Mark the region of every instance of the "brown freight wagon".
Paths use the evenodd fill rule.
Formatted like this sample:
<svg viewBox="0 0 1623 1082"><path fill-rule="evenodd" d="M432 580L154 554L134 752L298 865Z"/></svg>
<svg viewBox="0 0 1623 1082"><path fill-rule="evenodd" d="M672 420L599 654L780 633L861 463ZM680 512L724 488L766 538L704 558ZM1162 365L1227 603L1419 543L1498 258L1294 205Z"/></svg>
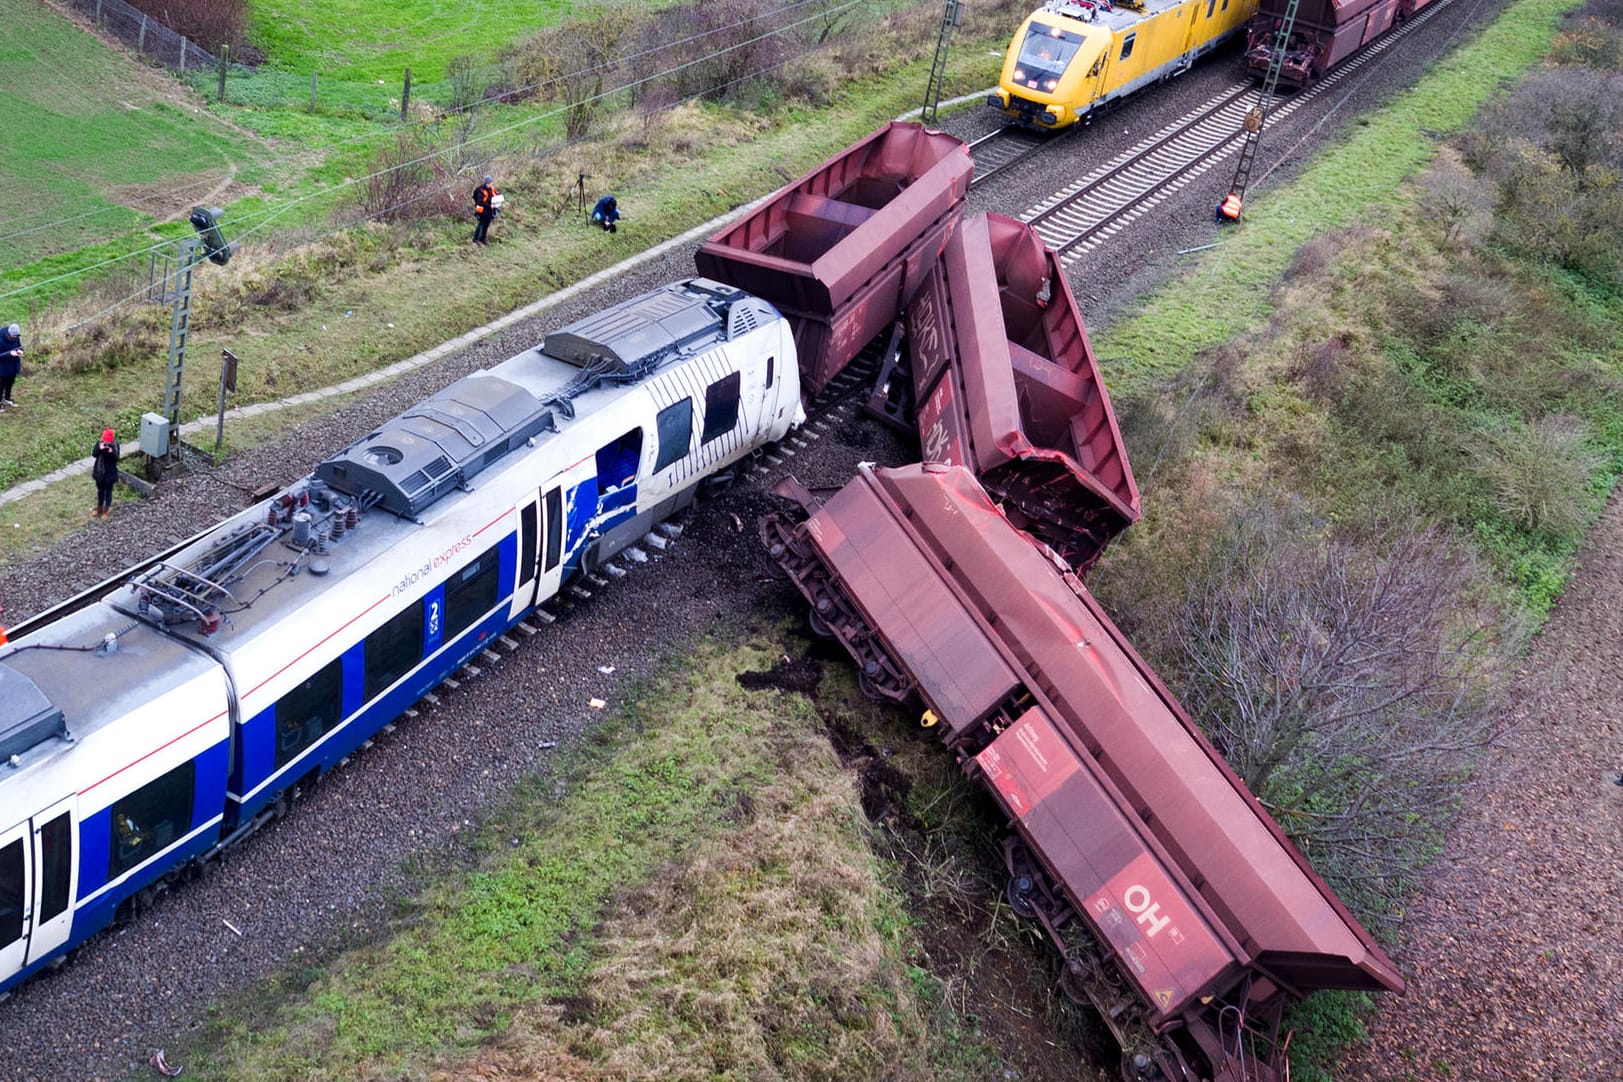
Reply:
<svg viewBox="0 0 1623 1082"><path fill-rule="evenodd" d="M1427 4L1430 0L1348 0L1347 4L1332 0L1301 0L1287 45L1278 85L1302 89L1324 75L1327 71ZM1248 70L1258 79L1264 78L1272 62L1279 31L1291 0L1261 0L1258 13L1250 23L1245 57Z"/></svg>
<svg viewBox="0 0 1623 1082"><path fill-rule="evenodd" d="M881 331L899 318L903 306L935 261L948 235L960 217L974 166L966 144L957 138L908 122L892 122L768 198L753 212L714 235L695 254L699 273L772 301L794 326L804 395L817 394Z"/></svg>
<svg viewBox="0 0 1623 1082"><path fill-rule="evenodd" d="M993 794L1015 828L1006 845L1011 905L1040 922L1065 955L1065 989L1095 1006L1121 1041L1126 1078L1227 1082L1281 1082L1289 1073L1278 1018L1287 1002L1323 988L1401 991L1404 981L1377 945L1294 847L1077 579L1052 553L1012 526L965 469L927 464L891 470L867 469L820 507L799 485L784 485L809 514L803 523L772 515L762 523L763 540L812 604L813 626L834 634L858 661L865 690L899 700L916 695L965 770Z"/></svg>
<svg viewBox="0 0 1623 1082"><path fill-rule="evenodd" d="M1075 298L1061 262L1029 225L995 214L970 217L957 229L906 311L907 341L923 460L967 466L1019 527L1045 541L1079 574L1091 567L1110 540L1140 518L1140 500L1118 426Z"/></svg>

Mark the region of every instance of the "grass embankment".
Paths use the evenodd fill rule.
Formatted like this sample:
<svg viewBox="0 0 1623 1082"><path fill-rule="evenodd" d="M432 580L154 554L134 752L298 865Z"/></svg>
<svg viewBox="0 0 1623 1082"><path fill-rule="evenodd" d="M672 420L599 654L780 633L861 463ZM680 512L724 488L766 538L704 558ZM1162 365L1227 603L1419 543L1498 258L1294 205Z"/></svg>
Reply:
<svg viewBox="0 0 1623 1082"><path fill-rule="evenodd" d="M218 351L229 347L243 360L233 406L278 399L333 384L408 357L772 190L912 106L927 60L844 85L825 109L785 107L764 115L717 105L687 105L657 116L646 126L627 116L607 122L598 140L515 159L509 168L497 167L508 203L488 249L471 250L465 221L439 218L395 226L373 225L313 238L306 232L256 248L251 242L224 269L205 264L197 272L183 416L208 416L214 410ZM123 316L95 336L56 342L54 352L36 349L33 338L17 396L24 409L0 422L0 487L8 487L84 457L102 427L111 424L132 438L142 413L159 408L166 364L168 309L152 306ZM63 535L67 523L30 510L34 496L0 510L0 517L21 527L0 532L0 563ZM587 229L574 201L575 177L589 172L597 189L616 191L629 221L615 236ZM989 77L994 59L965 45L953 81L966 86ZM247 427L227 424L227 452L273 432L274 421ZM308 407L285 418L287 426L310 416Z"/></svg>
<svg viewBox="0 0 1623 1082"><path fill-rule="evenodd" d="M839 765L808 701L796 694L741 688L739 673L771 669L785 645L768 636L738 647L705 646L602 728L565 768L568 785L540 779L474 839L475 869L432 890L402 911L394 937L348 952L320 970L288 974L280 996L253 993L251 1010L222 1014L189 1053L193 1072L217 1079L410 1077L694 1079L724 1077L870 1078L877 1063L896 1079L983 1079L995 1073L987 1050L936 1007L940 992L932 979L909 964L917 946L901 899L870 849L856 779Z"/></svg>
<svg viewBox="0 0 1623 1082"><path fill-rule="evenodd" d="M24 0L2 0L0 18L6 30L0 45L0 116L6 117L0 166L0 291L68 269L62 260L30 266L27 278L18 269L44 256L90 248L75 266L116 254L98 245L173 211L172 200L201 200L267 152L263 146L223 125L201 118L167 79L107 47L49 7ZM0 318L17 319L25 302L0 302Z"/></svg>
<svg viewBox="0 0 1623 1082"><path fill-rule="evenodd" d="M1408 181L1504 87L1507 73L1523 72L1548 53L1562 18L1577 0L1529 0L1510 6L1482 35L1442 61L1419 85L1359 122L1287 187L1255 191L1244 222L1172 285L1155 291L1130 317L1093 338L1110 386L1122 398L1149 393L1224 345L1242 360L1201 374L1216 390L1243 398L1234 426L1202 447L1215 479L1227 471L1247 485L1266 475L1312 501L1332 520L1369 522L1375 514L1407 506L1475 537L1536 617L1546 612L1565 582L1583 530L1550 528L1518 506L1498 506L1469 452L1498 434L1533 450L1530 425L1540 417L1571 413L1587 422L1587 446L1604 461L1583 499L1588 516L1598 512L1623 462L1623 412L1613 384L1620 347L1618 299L1604 287L1531 260L1504 262L1445 243L1443 217ZM1159 491L1128 543L1139 549L1185 550L1179 517L1191 509ZM1327 365L1364 380L1368 395L1328 409L1299 378L1319 352ZM1133 459L1145 470L1161 448L1145 447Z"/></svg>

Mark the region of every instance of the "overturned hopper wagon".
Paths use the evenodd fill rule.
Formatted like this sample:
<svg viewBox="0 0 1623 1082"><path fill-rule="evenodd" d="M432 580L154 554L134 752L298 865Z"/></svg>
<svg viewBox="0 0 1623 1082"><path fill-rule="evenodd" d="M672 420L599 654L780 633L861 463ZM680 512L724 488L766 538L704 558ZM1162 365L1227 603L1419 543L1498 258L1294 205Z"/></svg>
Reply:
<svg viewBox="0 0 1623 1082"><path fill-rule="evenodd" d="M702 275L746 289L775 303L794 328L805 394L817 394L876 336L900 316L903 305L933 265L947 236L960 218L974 164L963 141L914 123L893 122L832 158L767 199L755 211L710 238L695 255Z"/></svg>
<svg viewBox="0 0 1623 1082"><path fill-rule="evenodd" d="M773 515L762 522L763 541L812 604L813 626L837 637L858 662L865 691L895 700L922 699L925 716L966 771L993 795L1014 828L1005 844L1011 906L1040 923L1065 955L1063 986L1096 1007L1121 1042L1127 1079L1230 1082L1280 1082L1289 1076L1279 1013L1288 1002L1318 989L1401 990L1404 982L1389 960L1280 830L1068 568L1009 521L964 468L925 463L893 470L866 469L822 506L795 483L780 488L800 501L807 518Z"/></svg>
<svg viewBox="0 0 1623 1082"><path fill-rule="evenodd" d="M1030 226L999 215L980 215L965 220L905 311L912 383L923 460L967 466L1017 525L1047 543L1079 574L1091 566L1111 539L1140 518L1140 500L1116 420L1063 265Z"/></svg>

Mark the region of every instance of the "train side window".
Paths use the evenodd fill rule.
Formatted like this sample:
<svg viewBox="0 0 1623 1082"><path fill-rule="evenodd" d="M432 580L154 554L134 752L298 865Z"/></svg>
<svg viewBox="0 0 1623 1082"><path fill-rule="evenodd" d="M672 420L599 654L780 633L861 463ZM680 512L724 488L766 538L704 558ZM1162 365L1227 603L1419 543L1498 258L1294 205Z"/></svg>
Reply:
<svg viewBox="0 0 1623 1082"><path fill-rule="evenodd" d="M1120 56L1121 61L1129 58L1133 50L1136 38L1136 33L1129 33L1124 39Z"/></svg>
<svg viewBox="0 0 1623 1082"><path fill-rule="evenodd" d="M537 504L529 503L522 508L520 529L521 545L518 574L518 585L522 587L534 578L537 547Z"/></svg>
<svg viewBox="0 0 1623 1082"><path fill-rule="evenodd" d="M47 922L60 914L68 907L72 868L72 825L69 813L63 813L45 825L41 831L41 899L40 910L35 919L36 923Z"/></svg>
<svg viewBox="0 0 1623 1082"><path fill-rule="evenodd" d="M370 702L413 668L420 661L424 639L423 630L423 602L418 600L367 636L364 642L364 666L363 701ZM533 539L531 557L533 562Z"/></svg>
<svg viewBox="0 0 1623 1082"><path fill-rule="evenodd" d="M774 380L775 356L769 355L766 362L765 385L768 389L773 386Z"/></svg>
<svg viewBox="0 0 1623 1082"><path fill-rule="evenodd" d="M642 451L642 431L640 427L631 430L612 442L599 449L596 456L598 487L600 492L623 486L635 479L640 464Z"/></svg>
<svg viewBox="0 0 1623 1082"><path fill-rule="evenodd" d="M492 547L453 575L445 584L445 625L444 638L447 642L474 623L494 606L498 597L500 564L498 548Z"/></svg>
<svg viewBox="0 0 1623 1082"><path fill-rule="evenodd" d="M687 455L691 444L692 432L692 398L686 398L660 411L657 417L658 453L654 469L658 473Z"/></svg>
<svg viewBox="0 0 1623 1082"><path fill-rule="evenodd" d="M562 528L563 520L561 488L554 487L546 495L546 527L547 531L545 569L549 571L556 569L561 559Z"/></svg>
<svg viewBox="0 0 1623 1082"><path fill-rule="evenodd" d="M737 424L740 398L740 373L734 372L710 385L706 390L704 423L701 442L708 443L731 430Z"/></svg>
<svg viewBox="0 0 1623 1082"><path fill-rule="evenodd" d="M0 850L0 947L9 946L21 937L23 929L24 891L23 839L19 838Z"/></svg>
<svg viewBox="0 0 1623 1082"><path fill-rule="evenodd" d="M281 768L338 725L342 714L342 668L340 659L335 659L319 671L283 696L275 706L276 735L275 766Z"/></svg>
<svg viewBox="0 0 1623 1082"><path fill-rule="evenodd" d="M1208 0L1208 9L1206 15L1207 20L1213 17L1215 11L1217 0ZM1225 1L1225 10L1226 8L1226 0Z"/></svg>
<svg viewBox="0 0 1623 1082"><path fill-rule="evenodd" d="M153 781L118 800L111 807L112 843L110 847L109 880L115 879L174 843L190 831L195 785L194 762L188 760ZM339 664L335 661L330 667L337 674Z"/></svg>

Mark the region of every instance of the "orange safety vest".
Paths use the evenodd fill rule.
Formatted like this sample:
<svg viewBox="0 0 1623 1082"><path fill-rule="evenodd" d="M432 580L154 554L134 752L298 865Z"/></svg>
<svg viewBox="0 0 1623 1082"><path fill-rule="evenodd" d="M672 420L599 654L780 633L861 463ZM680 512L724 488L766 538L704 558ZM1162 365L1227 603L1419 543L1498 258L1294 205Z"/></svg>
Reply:
<svg viewBox="0 0 1623 1082"><path fill-rule="evenodd" d="M1236 221L1240 218L1242 211L1242 199L1237 193L1229 193L1220 205L1219 210L1223 217L1231 221Z"/></svg>

